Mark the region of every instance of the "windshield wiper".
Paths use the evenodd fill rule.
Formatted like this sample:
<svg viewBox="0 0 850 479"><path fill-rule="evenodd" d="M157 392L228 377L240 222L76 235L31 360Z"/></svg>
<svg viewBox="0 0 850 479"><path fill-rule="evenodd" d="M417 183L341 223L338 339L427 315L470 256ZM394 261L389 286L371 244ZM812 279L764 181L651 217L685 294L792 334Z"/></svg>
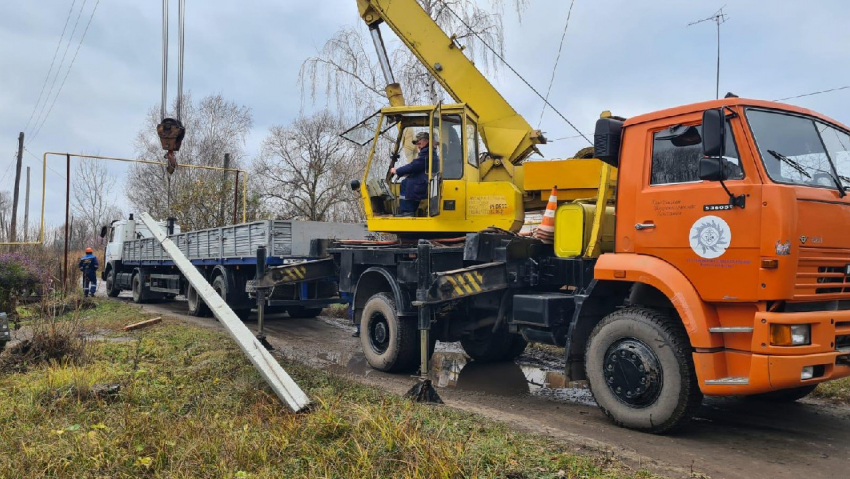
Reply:
<svg viewBox="0 0 850 479"><path fill-rule="evenodd" d="M769 154L773 156L777 159L787 164L793 168L802 175L810 179L812 179L811 175L797 162L780 153L779 153L774 150L767 150Z"/></svg>
<svg viewBox="0 0 850 479"><path fill-rule="evenodd" d="M841 182L842 180L850 182L850 178L835 174L834 173L817 168L813 168L814 170L827 175L832 179L839 193L842 198L847 195L845 188ZM768 150L769 153L776 158L784 162L792 167L800 173L810 179L812 178L800 165L799 163L773 150Z"/></svg>

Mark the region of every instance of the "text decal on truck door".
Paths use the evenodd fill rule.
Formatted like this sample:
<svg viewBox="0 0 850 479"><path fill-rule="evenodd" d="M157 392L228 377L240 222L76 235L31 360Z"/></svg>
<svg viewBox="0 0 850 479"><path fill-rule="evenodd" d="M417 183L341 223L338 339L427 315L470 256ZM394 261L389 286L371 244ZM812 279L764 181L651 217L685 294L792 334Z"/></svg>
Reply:
<svg viewBox="0 0 850 479"><path fill-rule="evenodd" d="M695 253L702 258L711 259L720 257L725 253L731 242L732 235L728 224L720 217L709 215L698 219L693 225L690 231L690 246Z"/></svg>

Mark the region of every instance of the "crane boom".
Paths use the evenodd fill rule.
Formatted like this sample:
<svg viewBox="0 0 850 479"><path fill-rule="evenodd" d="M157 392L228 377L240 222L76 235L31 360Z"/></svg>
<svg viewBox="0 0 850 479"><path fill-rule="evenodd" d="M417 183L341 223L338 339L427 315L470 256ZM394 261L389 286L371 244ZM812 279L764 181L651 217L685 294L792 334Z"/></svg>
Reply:
<svg viewBox="0 0 850 479"><path fill-rule="evenodd" d="M463 52L463 47L458 44L454 36L449 37L415 0L357 0L360 15L374 33L380 23L386 23L457 103L466 103L479 117L479 131L491 157L513 164L519 164L536 150L536 145L547 142L540 131L533 128L503 97ZM384 52L381 60L388 83L392 83L392 75L387 75L388 64ZM383 51L383 45L378 45L379 57ZM381 35L372 34L377 43Z"/></svg>

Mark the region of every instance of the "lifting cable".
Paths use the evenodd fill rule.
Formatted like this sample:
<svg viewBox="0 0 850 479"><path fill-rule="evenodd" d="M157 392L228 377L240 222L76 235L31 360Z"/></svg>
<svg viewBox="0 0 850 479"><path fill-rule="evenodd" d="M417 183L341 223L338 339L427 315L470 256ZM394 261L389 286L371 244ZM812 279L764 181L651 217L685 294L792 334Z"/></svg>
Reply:
<svg viewBox="0 0 850 479"><path fill-rule="evenodd" d="M567 15L566 23L563 32L556 58L553 68L551 77L543 107L538 124L538 129L540 129L546 109L546 105L550 96L552 87L554 82L559 61L561 57L564 44L570 21L572 10L576 0L571 0Z"/></svg>
<svg viewBox="0 0 850 479"><path fill-rule="evenodd" d="M497 58L513 73L535 94L547 105L574 130L591 145L593 144L583 132L582 132L558 110L537 90L514 68L507 61L504 57L500 54L483 39L479 33L472 29L473 28L447 4L445 0L439 0L449 12Z"/></svg>
<svg viewBox="0 0 850 479"><path fill-rule="evenodd" d="M169 21L168 16L169 0L163 0L162 65L162 89L160 117L161 121L156 129L162 146L166 153L168 179L169 185L169 208L170 206L170 176L176 169L178 165L175 154L179 150L185 134L185 128L182 123L183 97L183 76L185 33L185 0L178 0L178 21L177 98L175 118L167 117L167 91L168 75Z"/></svg>

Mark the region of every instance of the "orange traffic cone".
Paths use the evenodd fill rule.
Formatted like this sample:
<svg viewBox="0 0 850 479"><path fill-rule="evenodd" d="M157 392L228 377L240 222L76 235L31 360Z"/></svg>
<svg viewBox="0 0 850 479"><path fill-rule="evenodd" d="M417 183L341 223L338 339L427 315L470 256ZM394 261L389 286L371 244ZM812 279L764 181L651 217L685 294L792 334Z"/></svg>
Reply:
<svg viewBox="0 0 850 479"><path fill-rule="evenodd" d="M549 200L544 214L541 223L534 233L534 237L546 244L554 244L555 224L555 216L558 202L557 195L557 186L554 186L551 192Z"/></svg>

